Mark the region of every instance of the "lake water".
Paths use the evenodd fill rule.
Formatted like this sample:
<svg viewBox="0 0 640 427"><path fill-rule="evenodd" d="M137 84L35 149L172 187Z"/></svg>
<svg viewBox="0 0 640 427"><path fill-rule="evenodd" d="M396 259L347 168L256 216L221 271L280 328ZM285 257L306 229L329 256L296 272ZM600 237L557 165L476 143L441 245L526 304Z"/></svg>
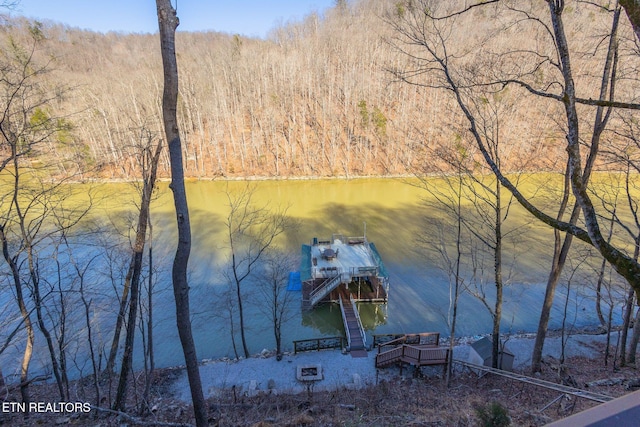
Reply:
<svg viewBox="0 0 640 427"><path fill-rule="evenodd" d="M289 234L278 243L283 247L296 252L314 237L328 237L332 234L363 235L366 222L366 237L376 244L390 276L389 302L384 305L360 304L361 314L367 333L406 333L441 331L446 337L448 329L445 319L449 304L449 284L438 257L419 249L417 237L438 239L436 219L441 215L425 207L421 199L430 199L429 194L404 179L358 179L343 180L260 181L255 183L258 204L269 203L273 206L289 206L289 214L301 222L298 232ZM219 316L223 310L219 290L225 286L220 271L227 258L223 221L227 211L225 192L247 185L241 182L195 182L188 185L194 239L191 260L191 296L195 335L201 358L215 358L233 354L227 325ZM528 216L515 207L505 227L511 232L505 248L505 261L509 285L506 290L503 323L503 332L535 331L551 255L551 232L537 223L530 223ZM285 325L284 336L285 347L291 349L293 340L343 334L339 310L334 306L325 306L303 315L297 315ZM474 335L488 333L491 329L491 317L485 307L474 297L463 294L459 310L458 335ZM249 310L248 343L252 353L275 347L269 323L255 307L249 291ZM173 319L159 320L158 328L163 331L159 345L164 350L173 349L161 358L163 364L174 364L181 358ZM578 325L593 324L596 320L588 289L583 295L573 299L569 307L569 318ZM154 218L158 223L169 224L173 219L170 192L163 186L164 196L155 205ZM560 328L565 299L561 296L557 300L551 323L551 328ZM156 237L167 245L176 238L168 225ZM166 298L166 313L172 309L172 301ZM492 260L487 258L485 268L491 273ZM299 295L292 306L299 313Z"/></svg>
<svg viewBox="0 0 640 427"><path fill-rule="evenodd" d="M446 317L450 299L448 275L443 271L441 260L435 253L419 249L418 240L438 242L442 233L437 221L442 216L435 209L424 205L423 198L434 200L413 181L402 179L355 179L351 180L301 180L252 182L256 189L255 200L258 205L287 206L289 215L299 220L301 225L297 232L288 232L278 242L279 247L299 254L301 245L309 243L313 237L327 238L336 233L352 236L362 236L366 227L366 238L375 243L389 274L390 283L389 302L383 305L360 304L361 316L368 335L380 333L411 333L437 331L448 336ZM234 356L222 293L227 286L222 272L228 259L224 220L228 210L226 191L233 192L245 186L246 182L197 181L187 183L193 239L189 271L191 306L194 333L200 359ZM506 289L502 328L504 333L536 330L552 248L552 232L532 220L515 205L505 226L509 234L505 248L505 272L509 285ZM152 207L155 261L163 270L159 275L154 304L156 363L159 367L183 364L183 358L175 325L173 297L170 280L170 269L176 238L172 196L167 184L162 183ZM344 334L338 307L326 305L304 315L300 309L300 296L297 292L292 305L292 318L284 325L283 342L285 350L291 350L293 340ZM275 347L271 325L258 308L259 296L248 286L246 290L247 324L247 341L252 354ZM461 297L457 335L475 335L489 333L491 329L491 315L478 299L466 294ZM99 193L107 196L102 202L102 207L114 221L129 216L131 211L127 204L132 192L130 184L106 184L99 187ZM572 295L568 319L577 326L596 323L594 304L587 286L574 286L582 291ZM551 328L560 328L563 315L565 289L561 284L551 320ZM102 338L108 343L113 311L102 316ZM527 184L534 192L545 179L538 178ZM484 267L488 276L491 272L492 260L486 257ZM40 352L44 351L43 340L38 336ZM46 360L43 352L37 359ZM585 278L578 285L587 285Z"/></svg>

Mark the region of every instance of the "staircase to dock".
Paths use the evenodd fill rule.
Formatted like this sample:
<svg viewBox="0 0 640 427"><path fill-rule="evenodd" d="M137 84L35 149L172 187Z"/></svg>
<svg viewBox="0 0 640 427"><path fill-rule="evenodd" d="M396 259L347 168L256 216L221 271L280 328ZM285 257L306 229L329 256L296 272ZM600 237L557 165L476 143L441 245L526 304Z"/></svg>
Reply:
<svg viewBox="0 0 640 427"><path fill-rule="evenodd" d="M443 374L450 359L450 348L439 346L439 333L424 333L422 334L415 334L405 335L394 340L378 345L378 352L375 363L376 368L384 368L393 365L399 365L406 364L418 367L434 365L443 365Z"/></svg>
<svg viewBox="0 0 640 427"><path fill-rule="evenodd" d="M317 288L312 291L309 296L309 307L312 308L339 286L342 282L342 275L338 273L336 276L329 278Z"/></svg>
<svg viewBox="0 0 640 427"><path fill-rule="evenodd" d="M382 368L399 363L403 363L419 367L430 365L441 365L445 366L448 362L449 358L449 349L444 347L415 346L409 345L401 345L390 350L380 353L376 357L376 368Z"/></svg>

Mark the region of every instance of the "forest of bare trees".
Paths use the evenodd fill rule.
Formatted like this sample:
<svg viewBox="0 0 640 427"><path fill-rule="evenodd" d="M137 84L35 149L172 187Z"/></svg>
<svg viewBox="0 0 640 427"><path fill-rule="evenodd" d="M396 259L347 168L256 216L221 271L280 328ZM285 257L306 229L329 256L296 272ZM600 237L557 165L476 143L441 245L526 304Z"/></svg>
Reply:
<svg viewBox="0 0 640 427"><path fill-rule="evenodd" d="M553 261L533 355L532 371L539 371L550 306L574 237L589 245L603 257L596 288L600 321L611 329L611 313L606 321L601 311L604 294L613 295L609 287L605 293L603 281L607 265L626 281L629 288L624 317L621 364L626 363L626 334L633 309L634 294L640 290L638 257L637 210L630 172L634 161L629 158L635 150L625 143L629 130L618 132L640 106L637 100L638 40L629 22L622 24L623 4L598 4L591 2L546 1L546 5L526 4L494 0L472 3L453 2L446 5L429 0L401 1L384 19L396 31L391 43L410 63L391 70L401 82L427 90L439 90L457 105L457 115L468 124L462 139L475 142L464 148L477 150L476 160L494 174L498 191L502 186L535 218L556 230ZM495 147L498 141L521 141L515 132L500 132L497 112L507 103L512 109L512 116L523 114L531 124L535 121L529 109L516 101L516 93L528 103L537 98L537 106L547 108L547 115L540 117L557 129L559 138L552 144L566 152L557 156L565 162L563 195L552 203L558 214L548 214L549 207L541 207L522 187ZM623 197L620 183L604 187L593 184L592 172L605 165L618 171L627 170ZM455 25L477 16L490 17L501 23L466 34ZM632 221L622 221L618 209L625 210ZM574 205L568 222L565 215L570 200ZM501 119L502 127L513 126L513 119ZM628 148L627 155L619 156L620 143ZM496 257L495 267L497 288L500 265ZM590 19L589 23L574 20L579 14ZM453 149L440 158L452 157ZM567 233L562 243L559 232ZM501 39L508 34L512 39L508 41ZM610 158L611 150L619 153ZM494 342L494 364L497 350ZM629 351L635 353L636 343ZM546 126L536 121L541 129ZM628 202L618 202L618 197Z"/></svg>
<svg viewBox="0 0 640 427"><path fill-rule="evenodd" d="M180 77L179 121L184 133L184 166L188 177L264 177L395 175L409 173L407 168L421 163L427 145L431 150L459 136L450 127L460 120L453 114L451 100L438 91L398 84L387 70L408 65L410 61L391 47L392 29L380 20L390 2L379 0L340 2L321 16L314 13L303 20L274 28L266 40L211 32L197 33L177 33L177 48ZM126 178L122 165L135 169L135 159L125 148L131 130L143 124L157 133L161 129L159 97L162 81L157 36L148 34L96 33L46 22L41 27L46 40L37 54L53 58L49 80L72 88L72 94L59 101L60 114L69 122L69 143L63 146L83 168L87 177ZM563 169L554 140L562 137L557 128L535 118L550 114L549 106L532 97L503 93L504 102L528 106L518 110L502 131L520 141L502 160L506 169ZM581 28L603 24L604 12L577 7L565 13L565 20L579 33ZM588 66L598 58L588 52L599 42L585 32L585 47L577 80L589 82ZM28 32L29 22L14 18L6 20L0 34L4 38L21 38ZM472 26L486 11L478 10L457 19L455 25ZM168 176L168 154L162 153L159 175ZM502 43L514 37L512 31L503 31L491 43ZM625 19L622 34L632 31Z"/></svg>
<svg viewBox="0 0 640 427"><path fill-rule="evenodd" d="M142 342L147 394L153 373L153 303L154 269L151 208L156 178L172 178L179 241L172 274L178 322L199 425L207 421L191 327L187 270L192 241L184 178L408 176L446 176L437 188L428 178L420 182L435 200L428 208L444 212L440 236L419 236L422 244L438 256L450 282L451 305L445 318L454 337L458 296L465 291L480 300L493 320L493 360L497 364L501 333L503 288L509 284L509 247L520 230L513 230L509 215L517 200L534 217L555 229L552 261L531 370L539 371L550 308L559 282L569 288L581 271L582 286L594 286L599 322L611 333L614 308L622 307L625 328L614 363L635 363L640 327L627 337L631 321L640 321L637 300L640 284L640 215L637 203L640 142L638 136L640 41L634 27L634 2L541 1L523 6L514 1L442 2L426 0L341 0L323 14L274 28L265 40L212 32L176 33L175 12L167 0L158 10L163 32L164 59L157 34L101 34L60 25L5 17L0 28L0 133L0 237L7 295L0 353L17 348L21 359L14 369L23 402L29 402L34 341L41 341L60 399L69 399L69 371L89 378L92 400L120 411L129 411L135 339ZM224 222L230 256L225 276L229 283L227 314L235 354L238 333L244 357L251 356L245 333L245 291L257 270L262 274L263 311L272 327L278 356L282 356L282 323L289 319L283 285L294 258L274 250L276 237L297 227L282 207L275 210L255 205L251 188L228 195L230 213ZM65 185L69 181L123 179L137 182L136 219L92 218L93 191ZM562 185L555 199L538 205L534 190L520 186L519 176L538 171L553 172ZM114 331L103 330L110 305ZM616 171L593 183L592 172ZM150 410L143 401L136 406L141 413Z"/></svg>

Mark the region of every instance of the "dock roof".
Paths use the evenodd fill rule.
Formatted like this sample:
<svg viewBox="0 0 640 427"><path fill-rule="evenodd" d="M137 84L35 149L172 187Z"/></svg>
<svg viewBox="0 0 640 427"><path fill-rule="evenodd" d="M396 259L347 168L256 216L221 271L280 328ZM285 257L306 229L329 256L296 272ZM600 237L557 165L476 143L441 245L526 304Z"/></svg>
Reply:
<svg viewBox="0 0 640 427"><path fill-rule="evenodd" d="M311 247L311 257L316 259L314 267L320 269L324 269L336 267L339 271L356 271L360 269L376 269L378 264L369 245L365 242L351 243L343 241L339 239L333 239L332 241L315 244Z"/></svg>

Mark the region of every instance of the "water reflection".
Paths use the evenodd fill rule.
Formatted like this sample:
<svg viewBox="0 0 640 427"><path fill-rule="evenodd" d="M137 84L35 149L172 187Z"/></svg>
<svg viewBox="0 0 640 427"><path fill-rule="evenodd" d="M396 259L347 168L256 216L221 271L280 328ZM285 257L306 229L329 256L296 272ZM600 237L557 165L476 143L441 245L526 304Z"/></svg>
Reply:
<svg viewBox="0 0 640 427"><path fill-rule="evenodd" d="M326 304L322 304L309 311L306 310L302 312L302 325L313 328L322 334L329 336L344 336L345 333L339 305L334 303L328 303ZM309 338L314 338L311 335Z"/></svg>
<svg viewBox="0 0 640 427"><path fill-rule="evenodd" d="M362 323L365 331L373 331L380 326L386 324L388 315L387 304L371 303L367 303L359 302L361 303L356 303L360 317Z"/></svg>
<svg viewBox="0 0 640 427"><path fill-rule="evenodd" d="M256 202L289 207L288 214L302 223L298 231L289 230L278 242L279 247L298 253L302 244L308 243L313 236L327 236L336 233L351 235L362 234L365 222L368 241L374 242L389 274L390 282L389 301L386 305L358 304L362 321L368 333L410 333L434 331L447 335L450 297L449 280L439 267L440 259L416 246L417 236L439 236L441 213L424 206L425 192L401 179L363 179L357 180L272 181L257 182ZM218 278L228 255L223 222L227 212L225 192L237 190L248 184L242 182L195 182L187 185L194 238L190 270L197 283L192 283L193 311L208 320L216 317L204 315L215 310L216 290L224 286ZM551 255L548 244L553 234L547 227L532 221L518 205L511 207L509 228L517 231L516 242L508 248L511 267L510 285L505 295L503 326L504 332L535 331ZM345 334L338 305L326 304L304 314L297 305L292 309L298 312L283 328L285 344L296 340ZM473 335L490 332L492 318L484 305L467 293L460 300L458 327L458 335ZM218 357L228 352L228 328L218 319L205 321L206 330L195 330L196 339L206 343L204 357ZM164 248L170 253L175 237L173 211L168 188L163 188L164 193L154 206L154 220L163 226L156 228ZM257 309L248 321L250 350L256 352L273 346L268 324ZM591 316L584 316L582 308L574 307L570 312L579 314L575 324L592 322ZM552 327L559 326L563 311L559 302L554 307ZM210 326L215 323L223 332L215 333ZM531 184L532 192L539 187Z"/></svg>
<svg viewBox="0 0 640 427"><path fill-rule="evenodd" d="M440 214L426 207L421 201L427 194L399 179L362 179L364 180L272 181L257 182L256 202L289 207L288 214L302 223L298 231L289 230L277 241L280 247L295 253L314 236L327 236L337 233L360 236L366 223L368 241L374 242L388 272L390 281L389 300L387 304L358 303L361 318L368 334L438 332L447 335L450 296L448 276L439 268L441 261L435 256L416 247L416 237L438 236ZM232 355L229 322L225 315L225 301L222 295L226 285L222 272L229 256L223 222L228 212L226 192L245 186L244 182L193 182L187 184L192 224L193 243L189 267L192 320L199 358L215 358ZM552 253L549 247L553 235L548 228L530 220L518 206L514 204L509 219L517 241L508 251L513 262L512 273L506 293L502 328L506 332L535 331ZM175 217L170 190L165 182L158 191L159 198L153 201L151 217L154 225L154 264L158 267L155 303L156 362L159 367L183 363L175 323L170 270L176 242ZM301 312L299 292L291 306L291 319L283 325L284 350L292 350L292 341L325 336L344 335L344 330L339 305L325 304L309 312ZM260 301L254 288L246 286L248 344L253 354L274 346L272 327L268 319L257 307ZM487 309L476 299L466 293L459 302L458 335L484 334L490 331L491 317ZM133 187L122 184L102 185L106 195L102 214L126 229L130 216ZM571 291L568 313L573 326L596 323L593 307L593 292L588 289L589 278L583 281ZM116 312L106 310L95 313L96 324L108 341ZM559 295L553 309L550 328L558 328L564 315L564 298ZM111 301L115 292L110 284L104 284L104 301ZM95 284L101 279L98 273L107 270L95 264ZM0 361L17 360L7 349ZM47 354L40 339L35 353ZM560 285L559 294L565 292Z"/></svg>

